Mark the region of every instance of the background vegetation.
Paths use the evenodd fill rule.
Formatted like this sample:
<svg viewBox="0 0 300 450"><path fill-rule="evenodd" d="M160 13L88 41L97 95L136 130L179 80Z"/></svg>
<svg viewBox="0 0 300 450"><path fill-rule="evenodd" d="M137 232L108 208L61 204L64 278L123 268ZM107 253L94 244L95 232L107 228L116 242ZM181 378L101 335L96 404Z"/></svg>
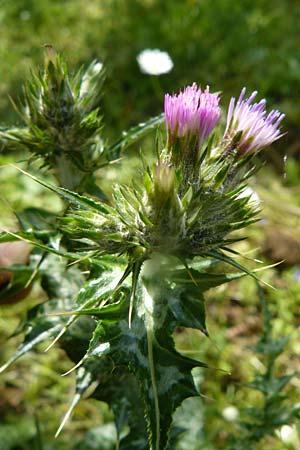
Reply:
<svg viewBox="0 0 300 450"><path fill-rule="evenodd" d="M298 56L300 10L297 3L291 0L257 1L211 0L67 0L63 2L55 0L2 0L0 4L0 121L3 127L17 123L19 119L9 98L16 102L21 95L21 86L31 68L42 64L42 46L49 42L65 54L69 64L74 69L95 59L104 60L107 76L102 103L108 139L116 138L122 130L162 111L164 92L172 92L193 81L223 91L223 105L245 85L250 90L259 90L259 98L267 97L269 107L276 107L287 115L284 125L287 136L265 153L267 162L257 178L254 188L261 198L263 219L249 230L250 239L241 249L246 252L255 249L250 256L262 259L267 263L284 260L283 264L264 273L263 278L277 289L266 289L265 295L272 315L272 331L274 339L291 336L275 363L275 376L297 373L299 366L300 241L299 132L300 61ZM178 349L200 358L216 369L197 373L203 397L184 406L178 421L192 423L193 432L186 436L180 450L223 449L230 433L239 432L239 420L247 420L247 408L253 407L259 410L264 401L261 393L246 386L257 374L264 373L267 356L250 350L261 338L264 327L262 309L255 286L251 280L242 279L211 293L207 300L209 330L214 339L203 338L196 332L180 333L176 336ZM20 360L10 371L1 375L0 392L0 450L26 449L67 450L112 449L111 413L105 405L92 400L83 400L58 440L53 437L71 395L74 379L59 376L72 366L58 346L47 354L35 353ZM7 166L9 162L24 159L25 155L2 154L0 170L2 225L14 226L12 210L26 204L45 205L58 201ZM29 298L14 306L3 306L0 310L0 358L4 362L17 346L18 337L8 340L28 307L43 299L41 290L37 285ZM140 72L136 58L144 48L157 48L169 52L175 68L168 74L155 78ZM264 438L255 448L259 450L300 449L296 427L283 429L279 422L275 434ZM287 404L294 407L299 397L299 379L295 375L284 389ZM112 183L116 177L130 178L129 164L125 162L122 170L116 167L107 174ZM151 141L145 141L145 149L150 148Z"/></svg>

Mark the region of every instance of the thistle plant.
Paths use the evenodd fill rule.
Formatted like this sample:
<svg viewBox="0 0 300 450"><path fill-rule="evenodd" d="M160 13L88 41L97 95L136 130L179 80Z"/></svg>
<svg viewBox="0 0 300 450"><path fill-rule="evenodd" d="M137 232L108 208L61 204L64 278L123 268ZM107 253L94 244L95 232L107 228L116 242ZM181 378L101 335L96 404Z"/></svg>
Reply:
<svg viewBox="0 0 300 450"><path fill-rule="evenodd" d="M186 357L176 350L173 335L177 326L195 328L207 335L204 294L206 290L247 274L256 279L256 275L231 258L231 244L243 238L237 231L256 221L259 213L249 197L241 195L247 187L247 180L255 170L255 153L280 136L279 124L283 116L274 110L266 117L265 104L251 105L254 94L243 104L243 92L233 113L233 99L230 104L229 123L221 139L218 124L220 116L219 95L211 93L208 86L204 92L195 83L177 95L165 95L166 140L162 137L156 149L157 159L152 167L144 163L142 173L129 186L115 185L111 201L87 196L87 184L82 180L104 161L108 162L111 154L136 140L161 121L161 117L153 119L147 124L132 130L125 140L104 148L100 135L100 121L97 108L99 73L93 65L88 71L94 80L83 89L86 74L70 79L59 56L51 57L46 63L46 72L35 81L32 90L26 94L28 126L25 130L9 130L2 134L8 145L25 146L53 170L60 185L30 176L65 200L69 206L57 217L45 212L30 218L35 226L25 227L24 213L18 214L22 230L18 233L2 233L2 241L23 238L35 245L37 255L26 269L32 279L39 277L50 299L28 313L28 321L24 325L25 341L2 370L23 354L45 340L52 338L50 346L59 339L63 348L75 363L77 382L75 397L62 425L85 391L93 385L95 397L108 402L114 411L118 438L117 449L173 449L176 432L171 430L173 413L185 398L199 395L194 383L192 369L206 366L205 362ZM59 172L61 159L80 173L81 181L63 182L65 171ZM213 272L216 262L225 262L236 268L234 273ZM38 137L43 130L43 145L38 146ZM62 135L66 138L67 146L60 145ZM62 95L66 109L57 100Z"/></svg>
<svg viewBox="0 0 300 450"><path fill-rule="evenodd" d="M253 407L245 409L244 414L244 420L240 421L238 432L230 436L230 444L227 450L242 450L246 448L250 450L255 450L259 442L266 436L275 436L277 431L283 426L292 424L299 420L300 408L298 404L292 406L288 403L285 391L292 379L298 377L298 374L294 372L280 376L277 374L276 365L278 358L282 355L284 351L290 336L285 336L276 339L273 335L272 315L263 289L258 285L257 287L263 319L263 327L261 336L253 350L263 361L264 365L264 369L261 373L256 373L254 378L246 387L258 392L262 398L262 404L258 407Z"/></svg>

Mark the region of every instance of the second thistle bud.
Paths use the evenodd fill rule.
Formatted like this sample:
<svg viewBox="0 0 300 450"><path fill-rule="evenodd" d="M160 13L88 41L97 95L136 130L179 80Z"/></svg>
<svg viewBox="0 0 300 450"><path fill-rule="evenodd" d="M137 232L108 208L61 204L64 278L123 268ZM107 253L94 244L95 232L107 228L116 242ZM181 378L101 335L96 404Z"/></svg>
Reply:
<svg viewBox="0 0 300 450"><path fill-rule="evenodd" d="M231 98L228 111L227 120L227 124L222 143L226 153L230 153L235 150L238 155L242 155L251 153L255 153L279 139L283 135L280 131L279 127L284 117L278 110L272 110L267 115L266 106L266 100L263 99L257 103L252 103L257 94L256 90L245 100L246 88L243 88L236 103L235 98Z"/></svg>

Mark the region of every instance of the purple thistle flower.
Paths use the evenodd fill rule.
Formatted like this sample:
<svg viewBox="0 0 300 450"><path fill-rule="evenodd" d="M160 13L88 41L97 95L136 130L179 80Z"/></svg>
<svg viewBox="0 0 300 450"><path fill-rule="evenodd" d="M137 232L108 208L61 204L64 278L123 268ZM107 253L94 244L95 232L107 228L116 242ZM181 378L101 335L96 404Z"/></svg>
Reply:
<svg viewBox="0 0 300 450"><path fill-rule="evenodd" d="M280 138L283 134L280 133L279 126L285 115L276 110L272 110L268 115L265 108L266 100L264 99L257 103L251 104L257 93L255 90L248 99L244 99L246 88L243 88L238 100L235 105L235 98L231 98L228 110L226 131L225 129L224 139L226 143L230 142L229 148L236 147L241 154L252 152L256 152L262 148L269 145L276 140Z"/></svg>
<svg viewBox="0 0 300 450"><path fill-rule="evenodd" d="M166 94L165 99L164 106L166 126L169 138L172 142L177 138L186 138L196 137L197 145L200 145L209 135L220 118L219 97L217 94L210 94L208 85L203 93L196 83L187 87L177 95L172 95Z"/></svg>

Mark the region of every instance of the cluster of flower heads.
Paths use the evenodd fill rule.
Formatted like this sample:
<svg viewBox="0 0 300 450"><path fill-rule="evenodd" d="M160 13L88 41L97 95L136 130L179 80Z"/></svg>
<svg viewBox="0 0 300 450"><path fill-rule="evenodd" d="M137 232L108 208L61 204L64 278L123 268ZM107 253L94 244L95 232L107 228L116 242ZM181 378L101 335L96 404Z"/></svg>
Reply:
<svg viewBox="0 0 300 450"><path fill-rule="evenodd" d="M243 154L251 152L256 152L262 148L269 145L282 136L279 129L279 126L285 115L274 109L268 115L265 108L266 100L264 99L257 103L252 103L258 92L254 92L246 99L244 98L246 90L244 87L237 102L235 104L235 98L231 98L228 111L226 128L222 142L225 150L236 150L239 154ZM177 139L195 137L199 146L210 135L220 118L219 96L209 92L209 86L204 92L194 82L193 85L186 87L183 91L176 95L165 94L165 106L164 104L166 126L169 140L173 142Z"/></svg>

